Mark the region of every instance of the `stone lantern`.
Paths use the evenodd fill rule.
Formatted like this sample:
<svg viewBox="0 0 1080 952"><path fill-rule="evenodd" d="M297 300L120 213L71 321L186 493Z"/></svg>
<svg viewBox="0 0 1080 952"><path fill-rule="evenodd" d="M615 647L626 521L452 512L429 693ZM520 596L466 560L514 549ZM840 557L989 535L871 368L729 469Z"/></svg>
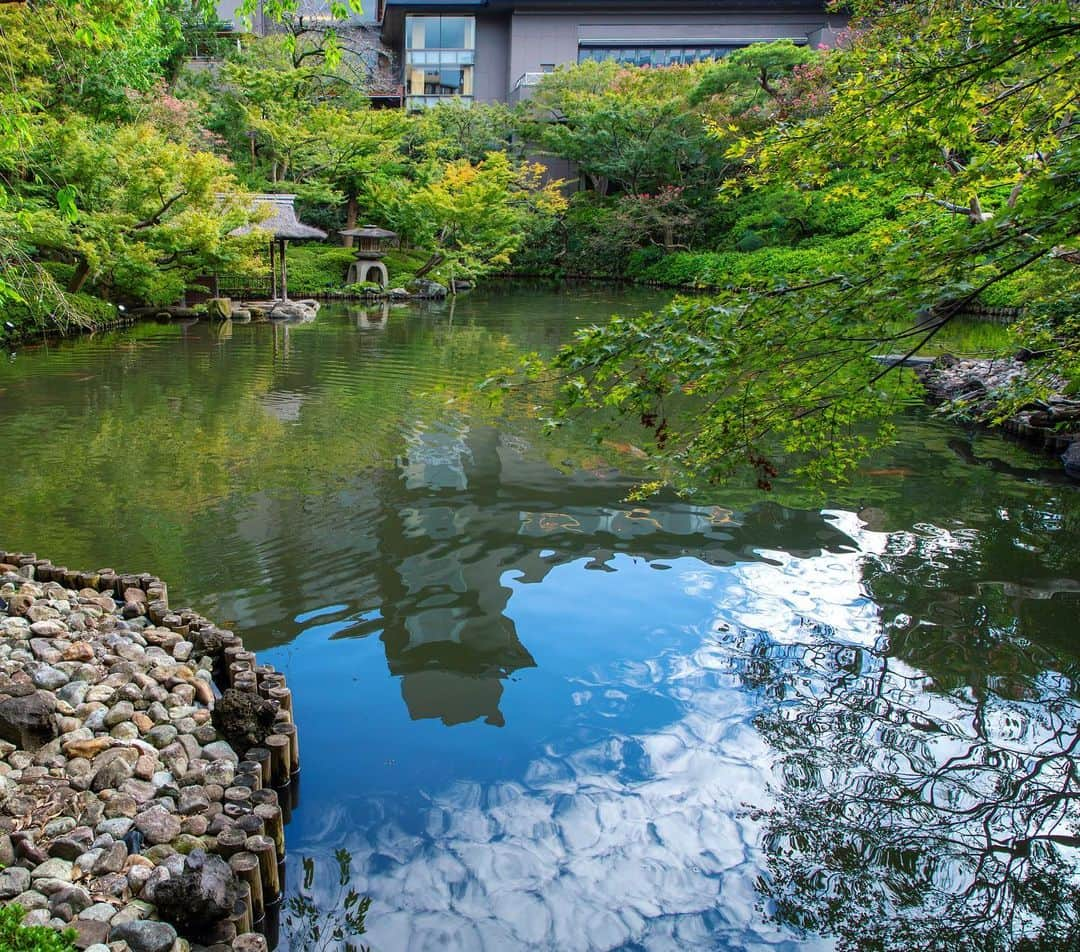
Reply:
<svg viewBox="0 0 1080 952"><path fill-rule="evenodd" d="M356 260L350 264L346 284L356 284L372 281L384 288L390 283L387 269L382 260L388 242L397 239L398 234L369 224L362 227L339 231L340 236L355 238Z"/></svg>

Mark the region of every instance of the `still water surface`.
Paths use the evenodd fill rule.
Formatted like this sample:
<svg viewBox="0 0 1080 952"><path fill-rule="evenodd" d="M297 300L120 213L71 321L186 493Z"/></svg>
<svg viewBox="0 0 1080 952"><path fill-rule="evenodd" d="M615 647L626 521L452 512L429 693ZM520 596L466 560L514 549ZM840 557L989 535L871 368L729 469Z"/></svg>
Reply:
<svg viewBox="0 0 1080 952"><path fill-rule="evenodd" d="M24 351L0 366L0 437L4 450L0 544L31 549L70 565L154 571L169 580L171 598L236 627L265 660L288 672L302 735L301 801L288 829L289 877L295 886L302 857L316 857L321 901L334 901L333 851L351 850L356 887L373 898L368 937L375 949L641 949L1018 948L1079 948L1077 928L1080 492L1037 471L1045 462L994 438L908 415L898 444L869 462L851 487L824 500L790 483L767 496L737 484L692 499L626 503L637 455L621 441L597 448L582 431L544 440L527 406L497 412L473 395L472 382L530 350L549 350L579 323L660 303L652 295L580 288L563 292L491 291L446 306L384 310L336 306L307 326L157 325Z"/></svg>

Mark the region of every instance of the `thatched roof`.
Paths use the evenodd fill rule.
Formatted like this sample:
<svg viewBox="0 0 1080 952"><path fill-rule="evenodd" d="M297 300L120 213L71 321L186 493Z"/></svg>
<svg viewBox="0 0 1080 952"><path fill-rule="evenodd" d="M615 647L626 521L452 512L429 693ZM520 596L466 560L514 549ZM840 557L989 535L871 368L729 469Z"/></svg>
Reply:
<svg viewBox="0 0 1080 952"><path fill-rule="evenodd" d="M276 239L298 240L303 239L325 239L327 235L326 231L298 222L293 204L296 194L277 194L257 193L250 197L252 211L254 212L266 205L270 205L271 215L260 222L242 226L232 231L231 235L245 235L257 231L269 232Z"/></svg>
<svg viewBox="0 0 1080 952"><path fill-rule="evenodd" d="M378 239L394 239L398 237L397 233L371 225L365 225L361 227L338 231L339 235L347 237L356 237Z"/></svg>

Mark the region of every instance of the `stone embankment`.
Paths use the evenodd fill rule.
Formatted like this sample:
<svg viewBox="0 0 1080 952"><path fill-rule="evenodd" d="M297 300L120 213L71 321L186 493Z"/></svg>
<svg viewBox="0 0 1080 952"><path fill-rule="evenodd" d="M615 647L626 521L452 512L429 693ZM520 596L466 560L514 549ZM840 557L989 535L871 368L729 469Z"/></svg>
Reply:
<svg viewBox="0 0 1080 952"><path fill-rule="evenodd" d="M1000 395L1023 380L1027 372L1027 360L1021 355L1013 358L983 359L961 359L949 356L940 357L915 369L932 402L947 404L956 411L973 420L989 420L995 416L999 405ZM1080 479L1080 401L1069 399L1059 392L1043 401L1031 402L1000 424L1005 431L1029 441L1062 458L1066 471L1070 476ZM1065 381L1059 381L1063 390Z"/></svg>
<svg viewBox="0 0 1080 952"><path fill-rule="evenodd" d="M283 676L257 662L238 637L190 610L169 610L166 585L152 575L119 575L113 571L74 572L29 554L0 551L0 886L0 901L25 907L27 924L75 929L78 948L101 952L259 951L277 944L277 911L283 891L284 834L300 761L290 695Z"/></svg>

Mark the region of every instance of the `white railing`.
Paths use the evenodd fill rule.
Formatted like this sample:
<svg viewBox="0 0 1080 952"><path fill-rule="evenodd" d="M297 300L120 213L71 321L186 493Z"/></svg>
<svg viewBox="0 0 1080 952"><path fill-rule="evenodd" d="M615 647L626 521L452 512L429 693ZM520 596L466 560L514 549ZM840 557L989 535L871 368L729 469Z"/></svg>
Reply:
<svg viewBox="0 0 1080 952"><path fill-rule="evenodd" d="M525 87L534 87L540 85L543 78L547 74L543 72L526 72L519 77L514 86L514 91Z"/></svg>

